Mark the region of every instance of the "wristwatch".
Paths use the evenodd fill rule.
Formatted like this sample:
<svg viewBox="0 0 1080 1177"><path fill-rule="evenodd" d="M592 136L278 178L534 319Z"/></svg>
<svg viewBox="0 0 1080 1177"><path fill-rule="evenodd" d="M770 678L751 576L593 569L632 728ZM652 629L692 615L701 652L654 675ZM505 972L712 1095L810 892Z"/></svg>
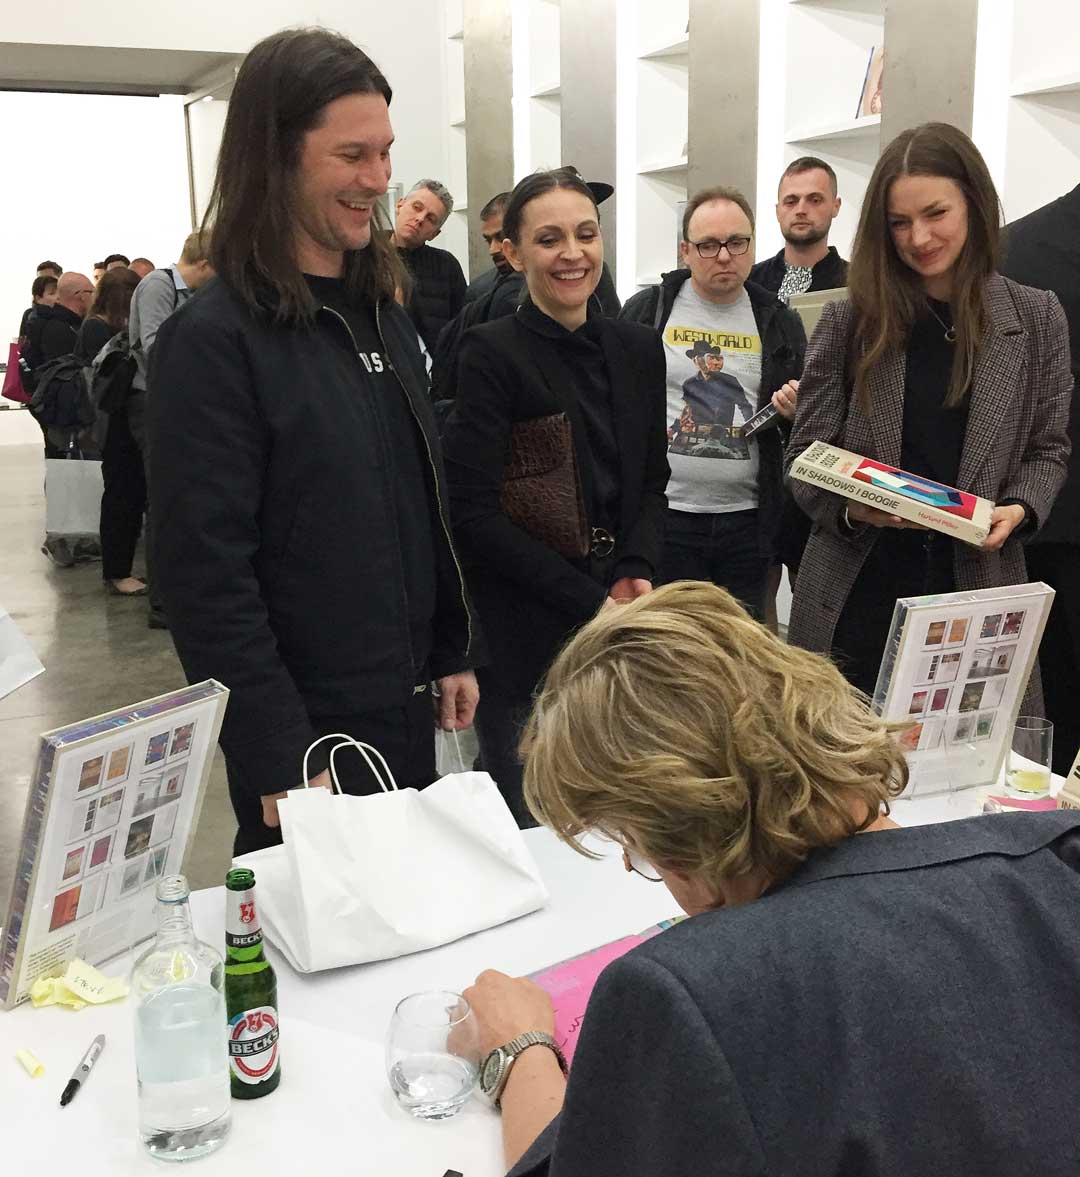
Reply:
<svg viewBox="0 0 1080 1177"><path fill-rule="evenodd" d="M506 1044L491 1051L483 1061L480 1072L480 1089L497 1109L515 1059L526 1049L535 1045L545 1046L554 1052L564 1077L568 1074L568 1068L564 1054L552 1036L546 1032L529 1031L516 1037Z"/></svg>

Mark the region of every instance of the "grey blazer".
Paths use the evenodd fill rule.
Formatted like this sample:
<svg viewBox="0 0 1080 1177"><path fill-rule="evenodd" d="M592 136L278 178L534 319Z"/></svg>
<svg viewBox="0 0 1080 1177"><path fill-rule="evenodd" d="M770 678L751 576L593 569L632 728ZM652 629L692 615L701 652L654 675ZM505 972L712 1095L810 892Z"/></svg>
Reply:
<svg viewBox="0 0 1080 1177"><path fill-rule="evenodd" d="M1009 498L1020 499L1034 511L1033 530L1044 523L1066 476L1070 446L1067 429L1072 390L1068 329L1061 303L1054 294L1022 286L994 273L986 282L992 328L977 357L958 479L959 488L996 502ZM878 367L870 379L873 409L869 419L856 404L844 369L854 317L850 302L827 305L807 350L794 424L786 455L786 468L816 439L895 466L901 458L906 356L900 353ZM795 586L789 634L791 643L826 654L831 650L836 623L861 568L881 531L869 525L850 533L841 524L843 497L801 482L790 481L793 497L814 523ZM1010 538L999 552L984 552L958 542L953 544L954 574L958 591L1024 583L1028 577L1020 538Z"/></svg>
<svg viewBox="0 0 1080 1177"><path fill-rule="evenodd" d="M589 1002L562 1112L513 1170L514 1177L943 1177L1076 1177L1080 1167L1080 812L1002 815L856 836L812 856L790 880L749 905L696 916L655 937L605 969Z"/></svg>

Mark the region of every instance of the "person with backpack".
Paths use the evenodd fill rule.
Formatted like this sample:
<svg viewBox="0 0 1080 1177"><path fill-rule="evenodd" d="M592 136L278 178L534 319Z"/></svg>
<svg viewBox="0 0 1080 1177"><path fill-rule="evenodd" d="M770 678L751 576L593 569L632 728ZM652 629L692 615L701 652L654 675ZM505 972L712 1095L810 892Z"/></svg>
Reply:
<svg viewBox="0 0 1080 1177"><path fill-rule="evenodd" d="M68 271L58 279L55 305L39 305L26 324L27 335L20 348L20 366L24 387L28 393L35 395L43 372L52 362L71 355L78 330L89 309L95 291L90 279L81 273ZM66 536L47 533L41 550L59 567L72 567L79 557L94 558L93 545L74 543ZM43 432L46 459L65 458L65 449L57 432L50 433L50 426L38 413L31 409Z"/></svg>
<svg viewBox="0 0 1080 1177"><path fill-rule="evenodd" d="M92 398L102 424L104 437L101 449L103 486L99 530L102 555L102 577L107 592L125 597L146 595L146 582L132 576L132 567L146 502L146 484L141 453L131 434L125 397L105 412L100 402L101 364L94 361L110 341L120 334L126 335L131 301L140 280L137 274L123 266L106 271L97 287L93 303L79 330L73 351L77 358L94 365L95 375L92 380ZM128 386L133 374L128 371Z"/></svg>
<svg viewBox="0 0 1080 1177"><path fill-rule="evenodd" d="M144 470L150 465L145 424L148 367L151 352L159 330L168 317L215 274L207 258L209 250L209 235L196 230L186 237L179 261L170 267L155 269L140 281L131 302L128 335L137 366L127 410L131 433L141 452ZM146 502L147 522L145 552L149 600L148 627L167 630L168 626L155 586L153 567L153 539L151 521L151 504Z"/></svg>

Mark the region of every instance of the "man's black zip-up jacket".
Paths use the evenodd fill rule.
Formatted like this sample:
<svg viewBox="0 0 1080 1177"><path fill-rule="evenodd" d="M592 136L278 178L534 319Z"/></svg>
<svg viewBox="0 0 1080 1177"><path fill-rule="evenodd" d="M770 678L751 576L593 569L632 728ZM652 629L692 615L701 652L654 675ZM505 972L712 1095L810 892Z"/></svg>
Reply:
<svg viewBox="0 0 1080 1177"><path fill-rule="evenodd" d="M157 577L173 638L189 682L215 677L232 691L221 735L222 749L264 796L299 784L303 753L314 737L310 717L352 715L406 706L418 682L462 671L475 665L477 639L460 567L452 545L442 462L415 331L404 311L394 303L380 303L375 314L384 357L388 355L418 427L434 534L435 607L431 651L414 652L390 482L374 407L360 394L357 373L361 361L343 316L324 306L316 311L313 326L286 327L254 313L218 278L166 320L155 341L149 377L150 483Z"/></svg>
<svg viewBox="0 0 1080 1177"><path fill-rule="evenodd" d="M779 302L774 294L749 281L744 285L754 313L762 350L762 365L758 409L768 404L773 394L787 381L800 378L806 347L805 331L797 314ZM758 470L758 551L761 556L776 558L784 499L782 468L783 447L790 427L781 417L778 425L761 431L757 436L760 460ZM679 290L691 277L689 269L678 269L662 275L660 285L647 287L627 301L620 317L649 325L662 335Z"/></svg>

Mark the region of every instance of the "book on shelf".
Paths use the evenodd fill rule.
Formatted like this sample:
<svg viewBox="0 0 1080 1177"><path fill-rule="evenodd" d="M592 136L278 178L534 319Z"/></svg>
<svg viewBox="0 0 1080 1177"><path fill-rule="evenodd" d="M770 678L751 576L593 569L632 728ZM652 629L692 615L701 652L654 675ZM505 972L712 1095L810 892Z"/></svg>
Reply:
<svg viewBox="0 0 1080 1177"><path fill-rule="evenodd" d="M820 441L814 441L794 462L790 470L791 477L948 535L979 548L989 534L994 506L989 500Z"/></svg>
<svg viewBox="0 0 1080 1177"><path fill-rule="evenodd" d="M997 787L1055 591L1040 581L1016 586L904 598L897 600L873 697L873 708L883 719L902 726L897 735L906 753L909 772L908 797L977 786Z"/></svg>
<svg viewBox="0 0 1080 1177"><path fill-rule="evenodd" d="M871 48L856 111L856 118L882 114L883 88L883 77L885 57L885 50L883 46L876 46Z"/></svg>

